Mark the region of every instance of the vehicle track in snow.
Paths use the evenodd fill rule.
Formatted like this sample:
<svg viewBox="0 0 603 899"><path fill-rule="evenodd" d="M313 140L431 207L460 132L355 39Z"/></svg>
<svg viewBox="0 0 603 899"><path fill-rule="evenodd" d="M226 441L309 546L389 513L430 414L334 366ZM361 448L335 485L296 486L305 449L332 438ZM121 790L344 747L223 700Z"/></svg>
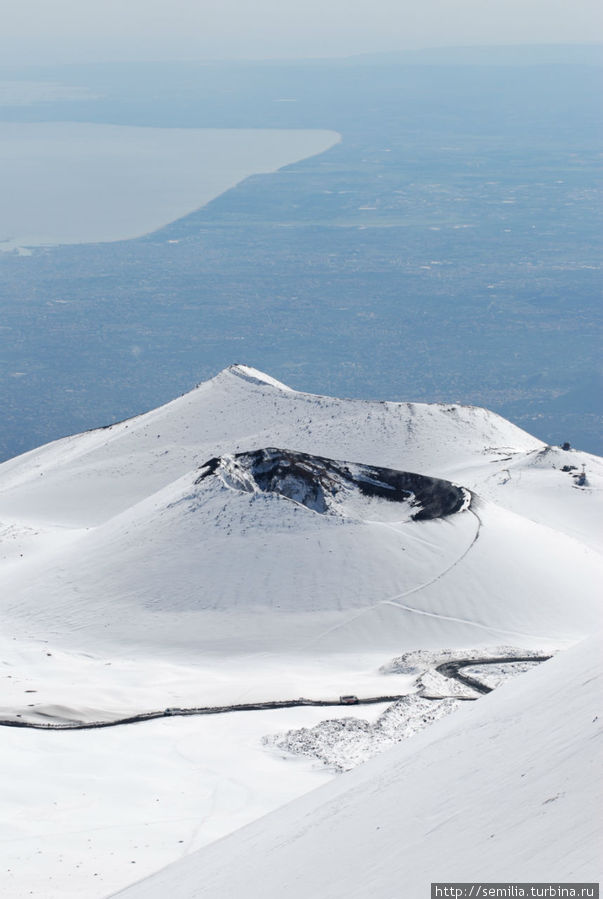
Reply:
<svg viewBox="0 0 603 899"><path fill-rule="evenodd" d="M479 539L483 523L478 513L470 505L467 510L475 517L477 523L475 533L469 544L461 554L446 568L438 574L429 580L406 591L390 597L381 601L393 603L397 600L401 599L423 590L435 583L445 576L464 560L475 545Z"/></svg>
<svg viewBox="0 0 603 899"><path fill-rule="evenodd" d="M380 602L376 605L390 605L404 611L444 621L450 621L473 627L477 629L500 635L504 634L524 639L528 638L536 643L541 642L545 638L539 635L516 631L492 625L486 625L476 621L459 617L446 615L410 606L388 599ZM373 610L376 606L372 606L369 610Z"/></svg>
<svg viewBox="0 0 603 899"><path fill-rule="evenodd" d="M453 621L457 621L492 631L500 631L500 629L488 627L471 621L437 614L421 610L402 604L398 600L424 590L445 576L465 558L479 539L483 523L479 515L470 504L466 511L471 513L477 521L475 532L469 543L458 557L443 570L425 582L400 593L394 594L354 613L351 617L321 633L317 636L305 641L303 645L313 645L318 641L348 626L365 615L369 614L380 606L389 605L400 608L402 610ZM385 522L379 522L383 526L397 533L396 528Z"/></svg>

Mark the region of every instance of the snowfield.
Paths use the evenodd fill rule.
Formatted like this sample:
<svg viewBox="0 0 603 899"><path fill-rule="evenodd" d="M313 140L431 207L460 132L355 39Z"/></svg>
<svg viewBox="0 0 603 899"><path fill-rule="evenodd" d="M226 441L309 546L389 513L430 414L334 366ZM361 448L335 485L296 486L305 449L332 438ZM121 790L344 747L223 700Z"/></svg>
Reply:
<svg viewBox="0 0 603 899"><path fill-rule="evenodd" d="M550 709L546 671L563 671L562 659L581 658L574 649L523 674L529 662L463 671L495 687L515 668L519 677L476 702L476 690L445 675L437 666L457 659L544 656L569 648L600 627L602 460L587 454L549 447L488 410L458 405L362 402L299 393L254 369L236 364L169 404L130 420L54 442L0 465L0 721L4 724L2 762L8 789L0 831L12 898L103 897L288 802L386 747L403 742L346 777L386 764L379 777L397 784L397 758L458 726L460 742L449 759L447 736L424 770L449 770L450 783L473 772L475 792L482 789L480 757L487 755L492 773L508 764L483 737L496 731L515 699L527 709L542 684L542 709ZM308 700L336 703L344 693L363 699L402 696L397 704L286 708L118 724L120 719L167 710ZM409 816L399 815L400 841L414 820L419 834L439 808L417 760ZM198 895L248 895L209 879ZM560 721L546 724L552 734L565 723L571 700L560 683ZM53 733L28 728L76 725L113 725L80 732ZM450 840L450 854L438 842L437 857L457 856L457 842L442 822L432 825ZM468 828L461 797L452 791L449 799ZM583 761L580 718L573 754ZM186 877L173 895L194 896ZM545 817L556 834L555 799ZM419 816L421 790L432 812ZM574 776L566 759L567 796ZM490 708L493 718L470 730ZM462 740L473 732L478 750ZM334 833L331 853L341 851Z"/></svg>
<svg viewBox="0 0 603 899"><path fill-rule="evenodd" d="M142 651L197 661L200 652L325 652L475 644L478 632L483 639L535 645L572 642L597 625L599 604L595 585L602 572L593 525L603 480L601 460L580 453L559 451L564 459L587 468L589 487L577 487L554 452L491 412L468 407L345 401L296 393L250 369L237 365L170 404L133 420L50 444L0 466L0 522L11 531L3 570L8 600L3 611L21 638L47 640L62 648L109 655ZM342 487L333 500L341 514L323 514L281 492L233 482L223 461L220 476L203 477L208 461L269 447L288 451L445 480L472 498L451 515L413 521L412 499L396 502ZM525 470L521 492L501 480L510 453ZM556 498L554 515L540 505L543 483ZM472 473L462 482L450 474L473 463Z"/></svg>
<svg viewBox="0 0 603 899"><path fill-rule="evenodd" d="M428 896L431 881L542 882L598 882L603 874L599 849L601 832L600 717L602 639L598 637L574 648L441 721L419 735L294 802L118 895L124 899L202 899L233 899L277 899L285 894L292 899L341 899L388 899L400 895L415 897Z"/></svg>

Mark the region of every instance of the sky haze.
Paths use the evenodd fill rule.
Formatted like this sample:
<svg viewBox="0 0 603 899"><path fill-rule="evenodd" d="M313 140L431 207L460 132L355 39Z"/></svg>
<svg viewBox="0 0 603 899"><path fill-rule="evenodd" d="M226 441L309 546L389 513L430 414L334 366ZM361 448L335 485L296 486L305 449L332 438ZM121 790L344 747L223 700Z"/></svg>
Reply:
<svg viewBox="0 0 603 899"><path fill-rule="evenodd" d="M5 65L122 60L166 60L170 59L335 57L355 54L452 45L577 43L597 41L603 38L603 10L598 0L493 0L427 0L420 4L406 0L285 0L209 0L55 0L22 0L17 4L4 2L0 55Z"/></svg>

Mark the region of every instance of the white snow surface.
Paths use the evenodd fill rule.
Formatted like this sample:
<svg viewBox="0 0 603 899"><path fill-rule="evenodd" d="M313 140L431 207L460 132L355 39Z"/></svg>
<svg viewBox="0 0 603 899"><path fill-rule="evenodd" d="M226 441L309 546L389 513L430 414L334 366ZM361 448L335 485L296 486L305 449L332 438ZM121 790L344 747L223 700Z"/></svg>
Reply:
<svg viewBox="0 0 603 899"><path fill-rule="evenodd" d="M200 652L324 652L475 644L477 632L485 641L568 644L593 628L600 607L594 585L602 573L593 524L601 497L601 461L583 454L544 449L539 441L488 411L472 407L384 403L334 399L299 393L246 366L235 366L167 405L123 423L55 442L0 465L0 521L6 535L2 576L7 597L2 614L16 635L98 655L141 649L197 662ZM450 479L477 492L470 508L442 520L412 522L403 503L396 521L396 504L372 499L349 507L345 518L325 517L280 495L244 492L215 479L196 484L200 468L208 459L267 446L279 447ZM590 488L579 488L557 465L569 458L588 467ZM500 483L503 451L523 470L520 487ZM542 491L550 492L548 503L541 505Z"/></svg>
<svg viewBox="0 0 603 899"><path fill-rule="evenodd" d="M481 408L342 400L300 393L247 366L235 365L171 403L129 421L55 442L0 465L0 557L2 644L10 692L0 699L7 713L36 718L48 714L72 720L110 720L130 712L180 705L204 705L259 700L321 695L315 671L341 672L321 683L331 696L351 692L379 695L377 667L400 650L512 644L534 648L569 645L598 626L600 605L597 587L603 571L592 522L600 509L601 460L578 453L552 450L501 418ZM278 494L238 489L221 478L198 479L207 460L270 446L446 478L461 469L474 492L470 507L441 520L411 521L406 504L348 494L340 515L324 515ZM493 478L504 452L526 473L506 504L509 485ZM558 465L568 459L587 467L590 487L580 489ZM13 698L24 689L37 690L23 709ZM544 488L550 492L548 505L540 504Z"/></svg>
<svg viewBox="0 0 603 899"><path fill-rule="evenodd" d="M501 505L586 540L594 540L596 516L585 497L600 493L603 482L603 462L590 454L545 447L543 443L490 411L469 406L345 400L296 392L249 366L234 365L165 406L121 423L54 442L0 465L1 514L31 515L37 524L46 519L65 527L95 525L156 492L215 456L273 446L446 478L474 490ZM586 466L590 487L577 488L570 474L560 471L564 465Z"/></svg>
<svg viewBox="0 0 603 899"><path fill-rule="evenodd" d="M330 780L333 775L305 760L286 760L263 749L262 737L282 728L316 725L324 715L325 709L307 708L193 718L168 718L139 725L80 732L49 732L3 728L0 752L3 776L0 828L1 890L4 899L104 899L115 891L254 820ZM329 709L329 716L350 715L349 709Z"/></svg>
<svg viewBox="0 0 603 899"><path fill-rule="evenodd" d="M436 724L418 736L222 840L118 894L122 899L230 899L239 895L251 899L308 899L367 899L428 896L431 881L542 882L598 882L603 874L599 849L602 830L599 812L603 798L599 760L602 720L598 716L602 686L601 636L583 643Z"/></svg>
<svg viewBox="0 0 603 899"><path fill-rule="evenodd" d="M54 442L0 465L0 719L24 723L109 722L144 711L305 698L334 700L348 692L365 697L413 693L417 673L379 670L393 655L474 648L482 655L503 644L547 652L576 643L599 626L601 460L576 451L552 449L493 413L474 407L343 400L300 393L248 366L236 365L165 406L124 422ZM307 759L285 760L262 744L262 737L343 717L377 720L383 706L308 708L160 720L109 729L61 733L4 728L1 755L5 787L0 843L10 899L105 898L109 893L254 820L333 776ZM472 491L470 505L443 519L412 521L406 501L398 504L348 491L334 514L323 514L277 493L240 489L226 478L198 478L205 462L269 446L441 478ZM431 768L439 794L426 793L429 812L417 832L439 827L459 859L481 859L452 839L453 824L468 826L444 775L444 751ZM461 741L451 754L451 783L483 754L495 752L489 771L511 763L495 748L505 741L492 721L473 734L478 750ZM491 707L494 695L462 708L407 743L430 747L429 735ZM582 707L561 683L559 703L541 732L550 732L553 755L558 727ZM420 816L410 777L409 804L398 799L402 846L415 847L410 829ZM548 663L518 679L537 686L544 671L560 670ZM564 465L585 466L588 486L579 487ZM570 752L584 760L581 718ZM460 879L479 876L473 864L454 868ZM567 799L567 817L582 823L576 800ZM398 778L396 766L378 775L386 785ZM249 895L234 888L218 886L214 895ZM345 840L337 837L329 850L336 862ZM527 791L528 808L535 814L539 793ZM379 824L363 835L371 852ZM501 720L515 721L509 699ZM543 805L547 821L560 803ZM212 897L213 875L200 886ZM386 831L393 828L394 812L386 812ZM486 811L474 820L487 827ZM479 742L489 732L497 742Z"/></svg>

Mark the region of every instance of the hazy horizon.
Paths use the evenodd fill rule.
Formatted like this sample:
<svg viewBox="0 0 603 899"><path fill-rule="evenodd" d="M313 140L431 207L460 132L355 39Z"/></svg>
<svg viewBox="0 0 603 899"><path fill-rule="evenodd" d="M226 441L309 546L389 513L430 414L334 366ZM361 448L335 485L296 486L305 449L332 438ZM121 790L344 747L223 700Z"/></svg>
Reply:
<svg viewBox="0 0 603 899"><path fill-rule="evenodd" d="M0 52L4 65L50 65L73 62L160 61L191 59L289 59L345 57L363 54L464 46L546 44L589 44L603 39L603 12L596 0L577 0L570 6L560 0L506 0L504 5L489 4L486 15L481 0L458 0L453 9L446 0L430 0L420 6L394 0L331 0L327 7L315 0L257 0L252 9L241 0L204 0L198 3L191 0L130 0L127 4L113 0L59 0L51 5L43 0L26 0L9 11L0 38Z"/></svg>

